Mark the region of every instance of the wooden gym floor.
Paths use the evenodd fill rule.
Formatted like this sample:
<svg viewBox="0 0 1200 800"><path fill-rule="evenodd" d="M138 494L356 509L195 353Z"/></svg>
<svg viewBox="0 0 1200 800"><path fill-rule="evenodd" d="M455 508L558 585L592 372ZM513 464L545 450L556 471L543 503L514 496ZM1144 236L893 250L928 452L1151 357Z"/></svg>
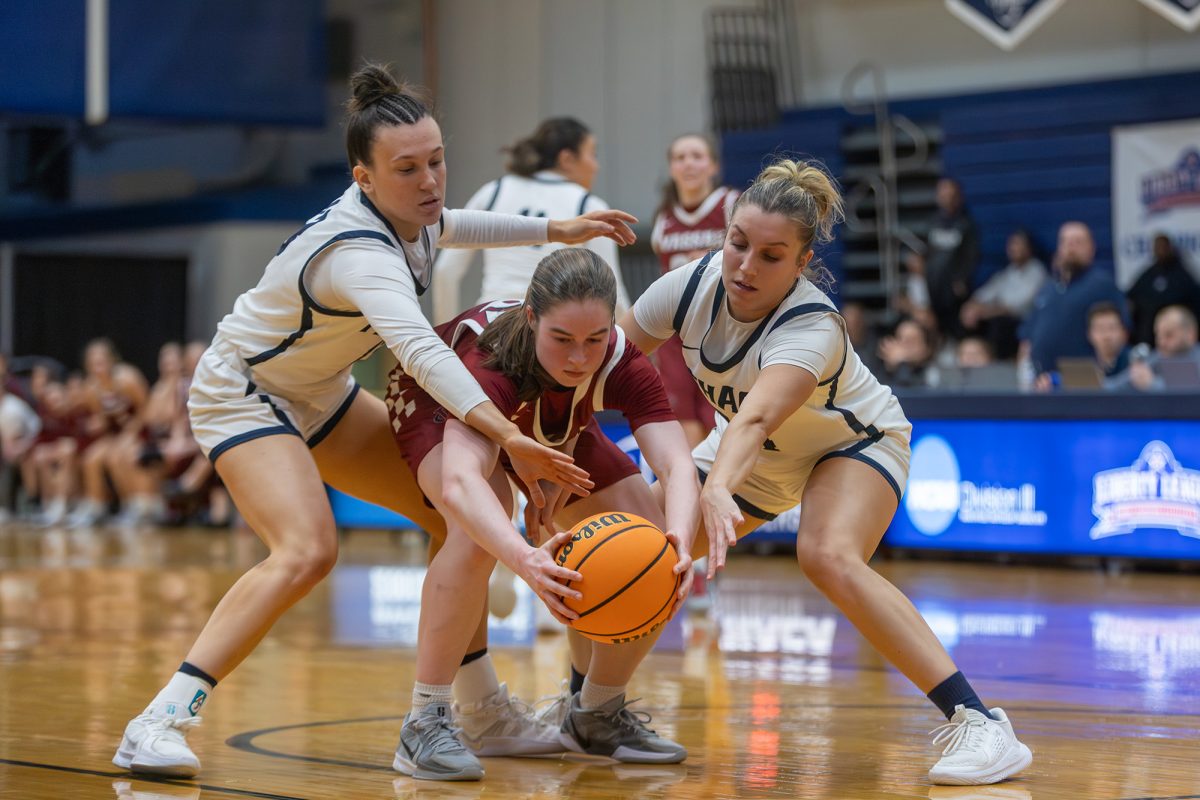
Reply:
<svg viewBox="0 0 1200 800"><path fill-rule="evenodd" d="M879 567L912 598L987 702L1005 707L1036 760L1020 779L991 787L930 787L925 774L938 755L926 733L942 721L930 704L882 661L838 613L804 581L789 557L738 556L732 561L711 611L672 625L630 689L660 731L687 744L691 757L678 767L617 766L572 758L488 759L484 782L458 785L413 781L389 770L411 683L423 543L418 534L358 532L345 536L342 558L332 577L289 613L246 663L219 687L190 739L204 766L198 780L149 781L124 774L109 762L125 723L171 674L222 592L264 551L245 531L70 532L0 527L0 798L510 798L989 798L1010 800L1200 798L1200 594L1195 577L923 562L881 563ZM495 622L492 651L502 676L521 698L554 694L565 667L565 636L534 634L531 597L521 591L511 614Z"/></svg>

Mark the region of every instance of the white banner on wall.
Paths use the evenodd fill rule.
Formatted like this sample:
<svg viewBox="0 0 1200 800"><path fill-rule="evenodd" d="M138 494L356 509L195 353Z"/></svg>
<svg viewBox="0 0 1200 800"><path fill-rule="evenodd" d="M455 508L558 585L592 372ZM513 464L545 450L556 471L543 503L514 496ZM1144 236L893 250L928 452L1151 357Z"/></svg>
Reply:
<svg viewBox="0 0 1200 800"><path fill-rule="evenodd" d="M962 21L1004 50L1012 50L1050 16L1065 0L945 0L947 9Z"/></svg>
<svg viewBox="0 0 1200 800"><path fill-rule="evenodd" d="M1113 128L1113 175L1112 179L1113 245L1117 283L1127 289L1151 260L1151 248L1154 235L1161 232L1169 235L1195 273L1200 266L1200 119L1184 121Z"/></svg>
<svg viewBox="0 0 1200 800"><path fill-rule="evenodd" d="M1195 31L1200 24L1200 0L1140 0L1143 4L1156 11L1179 27L1187 31Z"/></svg>

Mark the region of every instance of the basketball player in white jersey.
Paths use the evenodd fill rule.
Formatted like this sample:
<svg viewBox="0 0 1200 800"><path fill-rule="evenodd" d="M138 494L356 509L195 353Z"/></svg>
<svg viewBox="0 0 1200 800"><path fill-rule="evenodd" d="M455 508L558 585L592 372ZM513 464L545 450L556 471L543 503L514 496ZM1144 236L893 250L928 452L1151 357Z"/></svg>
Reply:
<svg viewBox="0 0 1200 800"><path fill-rule="evenodd" d="M910 425L891 391L877 382L850 347L842 319L826 295L811 282L829 277L823 269L811 269L814 243L828 241L841 210L841 197L829 177L816 166L785 159L765 169L737 202L723 248L656 281L620 321L629 338L648 352L676 333L681 338L685 360L718 415L717 427L693 453L703 484L701 508L711 575L724 564L726 548L774 516L802 503L796 553L805 575L851 620L868 641L934 702L950 721L940 729L934 743L947 742L941 758L929 772L933 783L992 784L1023 770L1033 760L1029 749L1017 739L1003 710L986 708L911 602L867 564L894 515L908 474Z"/></svg>
<svg viewBox="0 0 1200 800"><path fill-rule="evenodd" d="M443 211L446 166L441 131L425 105L381 67L369 66L354 75L346 125L348 156L354 179L348 190L283 244L256 287L240 296L197 367L188 401L192 430L249 525L269 547L270 556L243 575L221 600L178 671L142 713L128 724L113 763L134 771L191 777L200 768L184 737L214 687L250 653L280 615L301 598L332 569L337 555L337 535L323 482L366 501L397 509L420 493L392 437L384 401L357 390L349 366L382 345L390 348L405 371L446 408L507 452L515 468L531 486L544 477L586 494L590 481L568 456L534 442L498 411L468 371L425 321L416 298L428 287L435 246L503 246L554 241L579 242L601 235L632 242L631 216L618 211L597 212L563 222L474 211ZM555 568L547 553L539 566L548 572Z"/></svg>
<svg viewBox="0 0 1200 800"><path fill-rule="evenodd" d="M608 204L590 192L599 169L596 138L579 120L563 117L547 119L529 136L518 141L509 148L508 174L484 185L468 201L464 208L493 211L530 217L558 219L608 209ZM531 244L525 246L486 250L483 255L483 277L479 303L525 296L533 271L540 260L562 244ZM461 248L440 254L434 274L433 297L433 318L439 324L454 317L468 305L459 300L459 286L474 257L473 250ZM629 308L629 299L619 272L617 245L609 239L597 238L585 244L612 268L616 277L618 314Z"/></svg>

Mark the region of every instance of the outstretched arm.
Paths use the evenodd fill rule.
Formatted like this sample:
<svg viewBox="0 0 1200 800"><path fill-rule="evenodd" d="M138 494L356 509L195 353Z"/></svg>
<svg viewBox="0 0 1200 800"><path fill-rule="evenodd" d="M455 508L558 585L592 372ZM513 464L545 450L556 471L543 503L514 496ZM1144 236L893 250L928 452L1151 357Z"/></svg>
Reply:
<svg viewBox="0 0 1200 800"><path fill-rule="evenodd" d="M561 622L578 617L562 603L562 597L580 598L579 592L566 586L563 582L581 580L581 575L556 564L553 557L558 548L570 537L570 531L552 537L540 547L531 547L515 528L510 518L488 483L487 478L496 467L498 451L496 446L471 429L454 420L447 420L442 446L440 505L467 533L474 542L494 556L525 581ZM432 480L431 476L423 475L422 488Z"/></svg>
<svg viewBox="0 0 1200 800"><path fill-rule="evenodd" d="M633 434L643 455L663 486L665 500L666 534L676 548L679 560L674 573L683 575L677 600L678 604L685 600L691 586L692 550L700 517L699 508L700 487L695 466L683 427L676 421L643 424Z"/></svg>
<svg viewBox="0 0 1200 800"><path fill-rule="evenodd" d="M635 217L623 211L612 209L593 211L580 216L564 220L548 220L541 218L462 209L444 211L442 232L439 238L439 246L476 248L513 246L554 242L569 244L579 244L598 237L607 237L624 246L637 240L630 226L638 221Z"/></svg>
<svg viewBox="0 0 1200 800"><path fill-rule="evenodd" d="M782 423L806 402L817 386L817 378L807 370L793 365L775 364L763 369L750 392L722 435L714 463L700 496L700 507L709 542L710 554L708 573L710 578L724 565L727 548L737 542L736 528L745 520L731 494L750 476L765 441Z"/></svg>

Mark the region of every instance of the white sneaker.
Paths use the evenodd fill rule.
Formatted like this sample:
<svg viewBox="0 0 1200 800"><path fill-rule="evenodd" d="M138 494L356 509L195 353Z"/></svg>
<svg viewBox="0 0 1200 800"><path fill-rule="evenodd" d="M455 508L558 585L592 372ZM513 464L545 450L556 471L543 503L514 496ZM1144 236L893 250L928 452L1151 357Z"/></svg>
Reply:
<svg viewBox="0 0 1200 800"><path fill-rule="evenodd" d="M572 695L570 691L570 682L566 679L562 679L559 695L543 697L536 702L536 706L547 705L538 712L538 717L542 722L551 726L557 731L560 729L569 709Z"/></svg>
<svg viewBox="0 0 1200 800"><path fill-rule="evenodd" d="M947 785L973 785L997 783L1025 769L1032 761L1032 754L1028 747L1017 740L1009 720L1001 708L990 709L994 719L959 704L949 722L929 733L935 734L934 744L947 743L940 759L928 772L931 783Z"/></svg>
<svg viewBox="0 0 1200 800"><path fill-rule="evenodd" d="M557 728L546 723L535 714L532 707L515 697L510 697L506 685L501 683L500 689L491 696L473 704L461 705L456 703L453 707L454 717L461 729L460 739L475 756L529 756L563 752Z"/></svg>
<svg viewBox="0 0 1200 800"><path fill-rule="evenodd" d="M201 718L195 716L177 719L172 717L154 717L142 713L127 724L121 744L112 761L116 766L138 773L149 773L191 778L199 772L200 762L188 747L185 737L186 732L201 723Z"/></svg>

